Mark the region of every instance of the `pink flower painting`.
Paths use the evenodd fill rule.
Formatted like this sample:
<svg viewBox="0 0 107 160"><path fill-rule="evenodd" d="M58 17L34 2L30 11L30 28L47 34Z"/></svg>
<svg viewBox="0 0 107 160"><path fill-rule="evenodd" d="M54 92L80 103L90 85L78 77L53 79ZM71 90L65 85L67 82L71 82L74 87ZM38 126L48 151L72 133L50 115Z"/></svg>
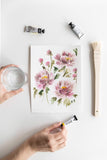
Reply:
<svg viewBox="0 0 107 160"><path fill-rule="evenodd" d="M78 50L76 48L75 51L75 55L74 53L66 52L62 52L61 54L57 54L53 55L52 51L50 50L47 51L45 57L46 58L40 58L39 60L40 72L35 74L34 78L35 82L35 86L33 87L34 99L38 94L40 97L44 95L44 96L47 100L47 102L52 104L55 103L58 105L62 103L65 107L69 106L76 101L77 94L75 93L74 86L77 82L77 69L75 64L76 58L78 54Z"/></svg>
<svg viewBox="0 0 107 160"><path fill-rule="evenodd" d="M76 78L77 76L78 75L74 73L73 76L73 78Z"/></svg>
<svg viewBox="0 0 107 160"><path fill-rule="evenodd" d="M36 74L35 78L36 84L38 89L46 89L44 88L48 85L52 85L53 81L54 81L54 77L53 73L49 73L48 71L44 70Z"/></svg>
<svg viewBox="0 0 107 160"><path fill-rule="evenodd" d="M48 66L50 66L50 62L48 60L46 63L46 66L50 67Z"/></svg>
<svg viewBox="0 0 107 160"><path fill-rule="evenodd" d="M64 66L73 66L75 63L75 54L72 54L68 52L64 52L61 54L57 54L55 57L56 61L57 59L56 63L57 65Z"/></svg>
<svg viewBox="0 0 107 160"><path fill-rule="evenodd" d="M42 65L43 62L43 58L40 58L39 61Z"/></svg>
<svg viewBox="0 0 107 160"><path fill-rule="evenodd" d="M51 50L48 50L47 53L47 55L52 55L52 54Z"/></svg>
<svg viewBox="0 0 107 160"><path fill-rule="evenodd" d="M75 74L77 72L77 68L74 68L73 71Z"/></svg>
<svg viewBox="0 0 107 160"><path fill-rule="evenodd" d="M55 87L55 93L57 97L62 98L72 97L74 93L73 92L74 84L73 84L69 81L65 80L63 81L59 81Z"/></svg>

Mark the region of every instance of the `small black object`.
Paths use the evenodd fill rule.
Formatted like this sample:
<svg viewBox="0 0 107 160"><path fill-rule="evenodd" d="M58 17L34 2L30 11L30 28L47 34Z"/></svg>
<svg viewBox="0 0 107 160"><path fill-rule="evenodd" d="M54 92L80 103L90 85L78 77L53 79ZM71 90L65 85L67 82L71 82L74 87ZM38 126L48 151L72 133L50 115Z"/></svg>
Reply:
<svg viewBox="0 0 107 160"><path fill-rule="evenodd" d="M69 24L72 30L76 25L71 22Z"/></svg>
<svg viewBox="0 0 107 160"><path fill-rule="evenodd" d="M61 124L61 129L63 126L63 124Z"/></svg>
<svg viewBox="0 0 107 160"><path fill-rule="evenodd" d="M38 28L38 33L45 33L45 29Z"/></svg>
<svg viewBox="0 0 107 160"><path fill-rule="evenodd" d="M42 33L45 33L45 29L42 29Z"/></svg>
<svg viewBox="0 0 107 160"><path fill-rule="evenodd" d="M38 28L38 33L41 33L42 31L42 29L40 28Z"/></svg>
<svg viewBox="0 0 107 160"><path fill-rule="evenodd" d="M75 120L77 121L78 120L75 114L74 116Z"/></svg>

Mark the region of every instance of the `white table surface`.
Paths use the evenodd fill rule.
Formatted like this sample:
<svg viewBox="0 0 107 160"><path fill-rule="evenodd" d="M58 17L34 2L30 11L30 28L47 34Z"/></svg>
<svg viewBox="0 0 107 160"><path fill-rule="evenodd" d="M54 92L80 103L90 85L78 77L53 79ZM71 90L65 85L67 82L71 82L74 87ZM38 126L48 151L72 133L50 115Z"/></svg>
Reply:
<svg viewBox="0 0 107 160"><path fill-rule="evenodd" d="M1 54L0 61L1 65L4 65L12 63L17 64L27 73L29 72L29 47L31 44L36 45L64 45L82 45L82 51L81 53L82 57L82 104L83 112L78 115L79 121L74 123L68 127L68 141L67 146L63 149L54 153L38 153L34 155L31 159L48 160L53 160L57 159L66 160L80 160L78 159L87 160L107 160L107 104L106 100L107 90L107 75L106 71L107 65L107 49L106 45L107 37L107 22L106 18L107 12L107 8L106 1L102 0L96 1L98 0L83 0L79 1L75 0L43 0L2 0L1 12L2 14L2 21L1 25L2 29ZM70 117L70 114L41 114L31 113L30 110L29 85L28 84L24 86L24 92L10 99L0 106L0 157L1 157L7 154L19 145L28 137L34 133L55 122L64 120L68 117ZM103 44L102 53L101 85L101 89L100 93L101 107L100 116L96 118L92 115L93 101L94 100L93 95L94 86L93 83L93 68L92 57L90 53L90 42L97 40L101 40ZM43 35L34 35L22 32L25 25L29 25L41 27L46 29L46 33ZM68 27L66 23L72 21L78 25L84 31L85 35L80 41Z"/></svg>

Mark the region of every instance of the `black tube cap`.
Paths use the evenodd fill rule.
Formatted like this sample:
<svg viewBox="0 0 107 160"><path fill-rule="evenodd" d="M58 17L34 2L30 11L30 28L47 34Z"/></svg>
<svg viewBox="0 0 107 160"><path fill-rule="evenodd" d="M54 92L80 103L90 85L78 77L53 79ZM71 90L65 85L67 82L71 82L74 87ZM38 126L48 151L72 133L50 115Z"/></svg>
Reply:
<svg viewBox="0 0 107 160"><path fill-rule="evenodd" d="M78 120L75 114L74 116L75 120L77 121Z"/></svg>
<svg viewBox="0 0 107 160"><path fill-rule="evenodd" d="M42 29L42 33L45 33L45 29Z"/></svg>

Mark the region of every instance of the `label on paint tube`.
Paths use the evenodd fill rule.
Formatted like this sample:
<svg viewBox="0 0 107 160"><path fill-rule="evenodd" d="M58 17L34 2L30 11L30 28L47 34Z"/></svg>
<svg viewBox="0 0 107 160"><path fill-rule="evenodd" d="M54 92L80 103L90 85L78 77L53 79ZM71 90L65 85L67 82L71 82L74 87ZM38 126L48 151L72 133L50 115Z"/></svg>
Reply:
<svg viewBox="0 0 107 160"><path fill-rule="evenodd" d="M80 38L84 35L76 25L73 29L72 29L75 34Z"/></svg>
<svg viewBox="0 0 107 160"><path fill-rule="evenodd" d="M24 31L24 32L37 33L42 34L40 33L45 33L45 29L32 27L33 26L25 26Z"/></svg>

